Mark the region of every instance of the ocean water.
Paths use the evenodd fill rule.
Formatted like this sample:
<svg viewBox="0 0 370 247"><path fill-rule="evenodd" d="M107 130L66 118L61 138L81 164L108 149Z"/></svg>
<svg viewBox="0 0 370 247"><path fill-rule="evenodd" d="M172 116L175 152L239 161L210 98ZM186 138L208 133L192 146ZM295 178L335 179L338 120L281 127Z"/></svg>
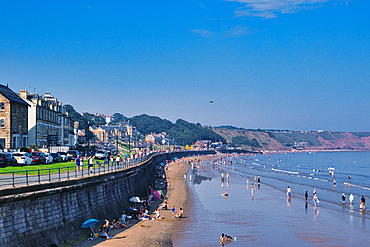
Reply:
<svg viewBox="0 0 370 247"><path fill-rule="evenodd" d="M253 246L257 245L276 246L341 246L370 245L370 224L369 220L370 204L370 152L318 152L316 153L291 153L283 154L222 156L222 161L213 162L213 160L196 165L188 173L187 180L193 203L185 211L185 216L179 224L174 242L174 246L220 246L219 236L223 233L232 236L236 240L225 244L232 246ZM316 189L320 202L318 208L314 207L311 200L313 189ZM359 209L361 195L365 197L369 208L364 210ZM292 189L292 199L287 201L286 194L287 185ZM352 206L349 202L349 194L356 196ZM304 199L304 191L308 191L309 198L307 203ZM346 203L342 204L342 193L346 194ZM225 177L229 172L229 180L220 178L222 173ZM228 199L221 195L228 189ZM329 174L328 168L334 168L334 174ZM258 183L253 179L259 176L262 182ZM252 201L252 183L254 197ZM336 186L332 183L336 178ZM351 180L347 177L351 173ZM350 187L346 186L350 181Z"/></svg>

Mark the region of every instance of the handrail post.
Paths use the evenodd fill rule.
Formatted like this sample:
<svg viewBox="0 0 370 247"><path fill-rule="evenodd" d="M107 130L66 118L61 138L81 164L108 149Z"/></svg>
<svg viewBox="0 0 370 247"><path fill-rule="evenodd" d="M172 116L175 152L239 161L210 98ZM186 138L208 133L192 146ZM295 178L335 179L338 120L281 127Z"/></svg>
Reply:
<svg viewBox="0 0 370 247"><path fill-rule="evenodd" d="M15 187L15 177L14 172L13 170L12 175L13 187Z"/></svg>
<svg viewBox="0 0 370 247"><path fill-rule="evenodd" d="M28 170L26 170L26 184L29 185L28 180Z"/></svg>
<svg viewBox="0 0 370 247"><path fill-rule="evenodd" d="M60 166L58 169L59 177L59 181L61 181L61 177Z"/></svg>
<svg viewBox="0 0 370 247"><path fill-rule="evenodd" d="M40 170L38 168L38 180L39 184L41 184L40 175Z"/></svg>
<svg viewBox="0 0 370 247"><path fill-rule="evenodd" d="M49 182L51 182L51 169L49 167Z"/></svg>
<svg viewBox="0 0 370 247"><path fill-rule="evenodd" d="M83 178L83 164L81 167L81 175Z"/></svg>
<svg viewBox="0 0 370 247"><path fill-rule="evenodd" d="M75 178L77 178L77 165L75 168Z"/></svg>
<svg viewBox="0 0 370 247"><path fill-rule="evenodd" d="M69 167L67 167L67 180L69 180Z"/></svg>

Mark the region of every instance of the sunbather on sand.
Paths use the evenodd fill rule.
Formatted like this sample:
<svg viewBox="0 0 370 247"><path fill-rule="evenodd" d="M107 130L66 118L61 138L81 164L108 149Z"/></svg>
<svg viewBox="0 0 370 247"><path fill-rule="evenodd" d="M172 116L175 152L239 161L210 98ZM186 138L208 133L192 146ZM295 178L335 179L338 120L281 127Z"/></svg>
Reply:
<svg viewBox="0 0 370 247"><path fill-rule="evenodd" d="M175 218L179 218L182 217L183 213L183 209L181 208L180 208L177 213L178 214L174 215Z"/></svg>
<svg viewBox="0 0 370 247"><path fill-rule="evenodd" d="M164 202L163 203L159 205L158 210L164 209L165 211L167 208L167 204L168 203Z"/></svg>
<svg viewBox="0 0 370 247"><path fill-rule="evenodd" d="M155 210L156 215L156 219L163 219L160 217L160 213L159 210Z"/></svg>
<svg viewBox="0 0 370 247"><path fill-rule="evenodd" d="M138 216L138 220L149 220L149 218L143 217L145 216L141 214L139 215Z"/></svg>
<svg viewBox="0 0 370 247"><path fill-rule="evenodd" d="M119 218L116 223L115 226L116 229L122 229L124 227L128 228L128 226L127 226L123 223L122 223L120 218Z"/></svg>
<svg viewBox="0 0 370 247"><path fill-rule="evenodd" d="M109 235L105 232L105 228L103 227L102 226L99 230L99 235L97 236L104 238L108 239L106 240L110 239Z"/></svg>

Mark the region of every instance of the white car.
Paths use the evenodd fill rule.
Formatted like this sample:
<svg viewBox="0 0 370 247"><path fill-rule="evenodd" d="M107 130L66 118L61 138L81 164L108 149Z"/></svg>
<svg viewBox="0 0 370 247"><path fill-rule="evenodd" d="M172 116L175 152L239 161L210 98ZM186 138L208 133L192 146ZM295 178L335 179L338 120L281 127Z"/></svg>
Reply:
<svg viewBox="0 0 370 247"><path fill-rule="evenodd" d="M95 158L98 159L104 159L108 158L108 154L109 155L107 151L101 150L97 150L95 154Z"/></svg>
<svg viewBox="0 0 370 247"><path fill-rule="evenodd" d="M52 164L53 162L53 158L51 154L50 153L46 153L45 156L46 156L46 160L45 163L48 164Z"/></svg>
<svg viewBox="0 0 370 247"><path fill-rule="evenodd" d="M14 158L17 160L17 164L20 165L31 165L32 163L32 159L29 154L30 153L24 152L17 152L13 153Z"/></svg>
<svg viewBox="0 0 370 247"><path fill-rule="evenodd" d="M68 161L68 157L66 152L56 152L59 153L61 156L63 161Z"/></svg>

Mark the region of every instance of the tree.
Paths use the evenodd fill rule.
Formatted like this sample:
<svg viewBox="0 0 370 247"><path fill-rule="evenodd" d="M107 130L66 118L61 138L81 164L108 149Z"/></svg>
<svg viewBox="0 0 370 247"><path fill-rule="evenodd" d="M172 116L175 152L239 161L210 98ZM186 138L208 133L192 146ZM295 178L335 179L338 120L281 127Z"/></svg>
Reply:
<svg viewBox="0 0 370 247"><path fill-rule="evenodd" d="M123 122L127 120L127 116L126 118L123 114L119 113L115 113L112 115L112 119L111 124L118 124Z"/></svg>
<svg viewBox="0 0 370 247"><path fill-rule="evenodd" d="M75 109L70 105L65 105L66 109L68 113L68 117L72 119L72 121L77 122L75 121L79 122L79 129L86 129L88 124L88 119L85 117L81 116L81 114L75 111Z"/></svg>

